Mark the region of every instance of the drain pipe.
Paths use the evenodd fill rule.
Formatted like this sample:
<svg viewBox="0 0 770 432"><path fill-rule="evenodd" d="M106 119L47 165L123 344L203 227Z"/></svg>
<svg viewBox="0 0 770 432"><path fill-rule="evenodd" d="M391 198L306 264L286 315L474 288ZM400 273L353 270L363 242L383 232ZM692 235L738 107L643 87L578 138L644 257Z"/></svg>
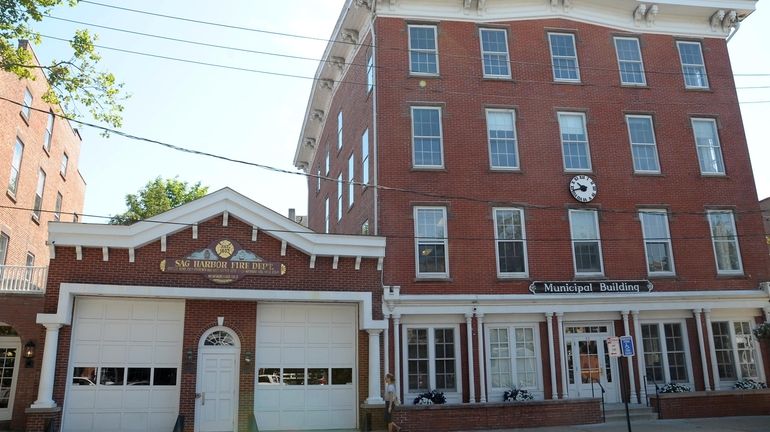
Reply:
<svg viewBox="0 0 770 432"><path fill-rule="evenodd" d="M726 39L726 43L729 43L732 38L738 31L740 27L740 21L735 20L737 21L734 23L732 31L730 33Z"/></svg>

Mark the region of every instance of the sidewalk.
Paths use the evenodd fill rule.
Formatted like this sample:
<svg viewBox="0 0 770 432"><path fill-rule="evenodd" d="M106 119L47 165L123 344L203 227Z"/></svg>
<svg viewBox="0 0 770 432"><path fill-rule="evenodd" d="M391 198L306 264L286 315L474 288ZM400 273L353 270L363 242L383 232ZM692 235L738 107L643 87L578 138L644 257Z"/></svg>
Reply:
<svg viewBox="0 0 770 432"><path fill-rule="evenodd" d="M659 420L631 421L631 432L697 431L702 432L765 432L770 431L770 416L747 416L743 417L728 417L668 420ZM512 429L496 429L495 432L626 432L628 429L625 421L612 421L614 422L589 425Z"/></svg>

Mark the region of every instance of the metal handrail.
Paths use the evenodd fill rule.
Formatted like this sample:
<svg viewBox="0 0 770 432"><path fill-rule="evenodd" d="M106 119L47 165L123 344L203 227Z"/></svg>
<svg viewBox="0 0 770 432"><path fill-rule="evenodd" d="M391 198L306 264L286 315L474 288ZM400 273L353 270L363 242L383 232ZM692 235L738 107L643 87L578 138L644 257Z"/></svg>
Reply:
<svg viewBox="0 0 770 432"><path fill-rule="evenodd" d="M605 395L606 391L600 381L596 378L591 377L592 383L592 398L594 395L594 383L599 385L599 386L601 390L602 408L602 412L603 422L607 422L606 421Z"/></svg>
<svg viewBox="0 0 770 432"><path fill-rule="evenodd" d="M44 293L47 280L47 273L48 267L0 265L0 293L11 293L34 294Z"/></svg>

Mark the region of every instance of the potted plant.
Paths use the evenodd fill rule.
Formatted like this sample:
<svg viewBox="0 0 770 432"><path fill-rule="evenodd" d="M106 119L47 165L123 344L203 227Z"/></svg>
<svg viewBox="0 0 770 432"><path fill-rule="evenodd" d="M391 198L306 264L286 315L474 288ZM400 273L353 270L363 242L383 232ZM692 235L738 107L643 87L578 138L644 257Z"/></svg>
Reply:
<svg viewBox="0 0 770 432"><path fill-rule="evenodd" d="M757 339L762 340L770 340L770 322L766 322L761 324L753 329L752 332Z"/></svg>
<svg viewBox="0 0 770 432"><path fill-rule="evenodd" d="M444 393L436 390L431 390L433 391L423 393L416 397L413 402L416 405L422 405L445 404L446 402L446 398L444 395Z"/></svg>
<svg viewBox="0 0 770 432"><path fill-rule="evenodd" d="M736 382L733 389L746 390L764 389L767 388L766 383L747 378Z"/></svg>
<svg viewBox="0 0 770 432"><path fill-rule="evenodd" d="M504 392L503 397L504 402L521 401L526 401L533 400L534 396L527 391L529 390L522 389L518 389L514 386L512 389Z"/></svg>
<svg viewBox="0 0 770 432"><path fill-rule="evenodd" d="M676 383L668 383L660 388L660 393L679 393L690 392L691 388L687 385Z"/></svg>

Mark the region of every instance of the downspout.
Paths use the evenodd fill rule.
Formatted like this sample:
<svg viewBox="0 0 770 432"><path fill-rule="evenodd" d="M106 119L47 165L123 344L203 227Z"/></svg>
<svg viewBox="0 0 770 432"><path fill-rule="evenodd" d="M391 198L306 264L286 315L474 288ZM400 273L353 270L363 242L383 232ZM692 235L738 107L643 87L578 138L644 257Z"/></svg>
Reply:
<svg viewBox="0 0 770 432"><path fill-rule="evenodd" d="M379 208L378 195L379 197L378 180L378 142L377 119L377 106L378 80L377 68L375 24L376 16L376 9L372 10L371 35L371 47L373 82L374 84L372 91L372 113L373 161L374 165L373 172L373 215L374 235L379 236L379 220L378 216Z"/></svg>
<svg viewBox="0 0 770 432"><path fill-rule="evenodd" d="M740 27L740 21L737 21L737 19L733 26L732 30L726 39L726 43L729 43L731 39L738 31Z"/></svg>

